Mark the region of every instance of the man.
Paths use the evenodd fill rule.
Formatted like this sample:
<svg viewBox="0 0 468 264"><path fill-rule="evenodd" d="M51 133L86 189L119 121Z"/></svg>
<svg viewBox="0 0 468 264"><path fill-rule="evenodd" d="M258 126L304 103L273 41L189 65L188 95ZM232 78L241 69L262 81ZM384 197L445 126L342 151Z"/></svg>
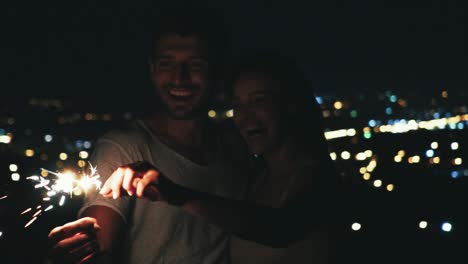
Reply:
<svg viewBox="0 0 468 264"><path fill-rule="evenodd" d="M81 219L54 229L49 234L52 250L51 258L58 262L80 263L98 260L107 263L228 263L227 235L221 230L199 218L193 217L177 207L164 202L135 198L135 192L141 195L142 190L137 182L127 182L128 176L138 173L133 167L124 165L146 160L174 182L190 188L234 199L242 199L245 192L245 184L237 162L233 162L236 155L223 149L227 146L218 128L207 121L207 109L212 90L218 48L213 44L220 39L213 38L214 31L206 28L213 25L218 25L220 21L212 21L204 14L191 10L187 13L176 10L160 20L157 26L164 27L155 33L150 62L151 79L156 93L157 102L152 106L154 111L128 129L109 132L98 140L92 159L104 181L112 175L119 175L118 180L112 183L116 194L113 199L90 193L79 213ZM135 187L126 189L129 196L119 198L120 185Z"/></svg>

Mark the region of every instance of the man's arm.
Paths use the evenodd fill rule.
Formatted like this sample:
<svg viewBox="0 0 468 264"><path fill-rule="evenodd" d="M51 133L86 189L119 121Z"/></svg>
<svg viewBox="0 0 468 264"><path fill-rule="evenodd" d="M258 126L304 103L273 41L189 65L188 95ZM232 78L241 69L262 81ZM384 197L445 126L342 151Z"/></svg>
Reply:
<svg viewBox="0 0 468 264"><path fill-rule="evenodd" d="M86 216L94 218L97 222L100 227L99 231L96 235L99 243L100 249L99 263L112 263L112 250L115 249L117 244L120 240L122 227L124 226L124 222L121 216L111 208L104 206L97 206L91 206L83 211L82 216Z"/></svg>
<svg viewBox="0 0 468 264"><path fill-rule="evenodd" d="M49 260L53 263L67 264L68 263L113 263L112 258L112 251L120 237L120 232L121 228L124 224L122 217L116 212L107 206L91 206L84 210L82 217L77 220L55 228L49 234L49 241L51 248Z"/></svg>
<svg viewBox="0 0 468 264"><path fill-rule="evenodd" d="M119 199L117 200L104 198L95 190L90 190L85 197L84 204L78 215L79 219L53 229L49 235L49 242L51 245L51 253L50 257L53 263L87 263L99 260L99 263L112 263L111 257L114 249L120 238L125 222L123 217L128 211L129 199ZM105 136L98 141L95 149L91 158L91 164L95 165L102 180L107 179L118 166L128 163L131 161L127 152L130 144L125 144L126 140L126 135L122 133L114 133L109 136ZM98 227L93 229L93 224Z"/></svg>

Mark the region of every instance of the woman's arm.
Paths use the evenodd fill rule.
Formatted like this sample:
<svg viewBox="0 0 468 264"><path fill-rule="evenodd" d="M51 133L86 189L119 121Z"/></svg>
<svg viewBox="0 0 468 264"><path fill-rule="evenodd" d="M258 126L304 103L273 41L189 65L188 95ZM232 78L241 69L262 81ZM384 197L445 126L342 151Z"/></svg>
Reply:
<svg viewBox="0 0 468 264"><path fill-rule="evenodd" d="M308 195L291 200L288 205L282 208L276 208L258 205L244 201L233 200L217 196L183 187L172 182L166 176L160 175L157 186L159 190L167 199L169 203L180 206L189 213L205 218L224 229L242 238L264 244L273 247L286 247L291 243L306 237L313 228L320 227L323 223L323 219L317 216L321 214L319 208L311 208Z"/></svg>

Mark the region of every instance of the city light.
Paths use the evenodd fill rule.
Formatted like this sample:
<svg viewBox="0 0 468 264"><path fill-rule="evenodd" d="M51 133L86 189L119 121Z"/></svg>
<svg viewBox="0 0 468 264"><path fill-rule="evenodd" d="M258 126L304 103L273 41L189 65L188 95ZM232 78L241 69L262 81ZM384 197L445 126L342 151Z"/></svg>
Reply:
<svg viewBox="0 0 468 264"><path fill-rule="evenodd" d="M386 191L392 192L394 189L394 185L392 184L388 184L386 188L388 190Z"/></svg>
<svg viewBox="0 0 468 264"><path fill-rule="evenodd" d="M233 109L231 109L227 111L226 110L225 114L227 118L232 118L234 116L234 112Z"/></svg>
<svg viewBox="0 0 468 264"><path fill-rule="evenodd" d="M12 136L6 135L0 135L0 143L8 144L10 143L12 138L10 137Z"/></svg>
<svg viewBox="0 0 468 264"><path fill-rule="evenodd" d="M79 157L82 159L87 159L89 155L87 151L80 151L79 153Z"/></svg>
<svg viewBox="0 0 468 264"><path fill-rule="evenodd" d="M25 152L25 156L30 157L34 156L35 153L34 150L30 149L26 149Z"/></svg>
<svg viewBox="0 0 468 264"><path fill-rule="evenodd" d="M450 176L454 179L460 178L459 177L460 175L458 171L452 171Z"/></svg>
<svg viewBox="0 0 468 264"><path fill-rule="evenodd" d="M364 152L359 152L361 153L356 154L355 159L361 161L366 159L367 157Z"/></svg>
<svg viewBox="0 0 468 264"><path fill-rule="evenodd" d="M77 163L78 167L82 168L86 166L86 162L83 160L79 160Z"/></svg>
<svg viewBox="0 0 468 264"><path fill-rule="evenodd" d="M451 232L452 230L452 225L450 223L446 222L444 222L441 226L442 231L447 232Z"/></svg>
<svg viewBox="0 0 468 264"><path fill-rule="evenodd" d="M16 172L18 170L18 166L15 164L10 164L9 166L9 170L12 172Z"/></svg>
<svg viewBox="0 0 468 264"><path fill-rule="evenodd" d="M19 181L20 179L20 175L17 173L12 173L11 176L12 181Z"/></svg>
<svg viewBox="0 0 468 264"><path fill-rule="evenodd" d="M50 135L48 134L44 136L45 143L46 142L51 142L53 139L54 138Z"/></svg>
<svg viewBox="0 0 468 264"><path fill-rule="evenodd" d="M429 158L434 156L434 150L430 149L431 150L427 150L426 153L426 157L430 157Z"/></svg>
<svg viewBox="0 0 468 264"><path fill-rule="evenodd" d="M374 187L378 188L382 186L382 181L380 180L375 180L373 183Z"/></svg>
<svg viewBox="0 0 468 264"><path fill-rule="evenodd" d="M85 141L83 145L84 145L84 148L89 149L92 147L92 143L89 141Z"/></svg>
<svg viewBox="0 0 468 264"><path fill-rule="evenodd" d="M346 134L347 136L351 137L356 135L356 130L354 129L347 129Z"/></svg>
<svg viewBox="0 0 468 264"><path fill-rule="evenodd" d="M361 228L361 224L356 222L357 223L353 223L351 227L353 231L359 231Z"/></svg>
<svg viewBox="0 0 468 264"><path fill-rule="evenodd" d="M363 179L367 181L367 179L368 181L371 177L370 173L364 173L363 178Z"/></svg>
<svg viewBox="0 0 468 264"><path fill-rule="evenodd" d="M215 112L217 111L211 110L208 111L208 115L211 119L212 118L216 117L217 113Z"/></svg>
<svg viewBox="0 0 468 264"><path fill-rule="evenodd" d="M325 132L325 137L328 141L329 140L337 138L340 138L348 136L347 129L339 129L341 130L329 131Z"/></svg>
<svg viewBox="0 0 468 264"><path fill-rule="evenodd" d="M334 104L334 108L338 110L342 109L343 105L341 101L336 101Z"/></svg>
<svg viewBox="0 0 468 264"><path fill-rule="evenodd" d="M61 160L67 160L68 158L68 157L67 153L63 153L63 152L59 154L60 161Z"/></svg>
<svg viewBox="0 0 468 264"><path fill-rule="evenodd" d="M341 158L345 160L348 160L351 156L351 154L347 151L343 151L341 154Z"/></svg>
<svg viewBox="0 0 468 264"><path fill-rule="evenodd" d="M422 229L426 229L428 226L428 222L426 221L420 221L419 224L419 228Z"/></svg>

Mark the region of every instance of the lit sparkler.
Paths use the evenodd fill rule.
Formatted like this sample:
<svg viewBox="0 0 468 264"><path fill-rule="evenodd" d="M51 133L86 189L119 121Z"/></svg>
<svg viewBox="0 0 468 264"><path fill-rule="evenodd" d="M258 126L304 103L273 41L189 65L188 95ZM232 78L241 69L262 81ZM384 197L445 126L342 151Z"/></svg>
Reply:
<svg viewBox="0 0 468 264"><path fill-rule="evenodd" d="M101 185L100 177L97 172L97 169L90 164L90 173L88 174L77 175L71 171L59 172L55 172L41 168L41 170L45 171L57 177L53 181L40 176L31 176L26 179L36 182L35 188L37 189L41 188L47 190L46 195L42 200L46 202L51 202L51 198L61 193L58 203L59 207L65 205L66 195L63 194L67 194L71 197L74 193L76 195L82 192L86 193L89 190L93 188L97 190L100 189ZM42 213L52 210L54 206L50 204L45 206L44 210L41 209L43 205L38 205L35 212L32 216L30 221L24 226L26 228L32 224ZM33 210L29 208L20 213L20 215L24 215ZM7 198L6 196L0 198L1 199Z"/></svg>

